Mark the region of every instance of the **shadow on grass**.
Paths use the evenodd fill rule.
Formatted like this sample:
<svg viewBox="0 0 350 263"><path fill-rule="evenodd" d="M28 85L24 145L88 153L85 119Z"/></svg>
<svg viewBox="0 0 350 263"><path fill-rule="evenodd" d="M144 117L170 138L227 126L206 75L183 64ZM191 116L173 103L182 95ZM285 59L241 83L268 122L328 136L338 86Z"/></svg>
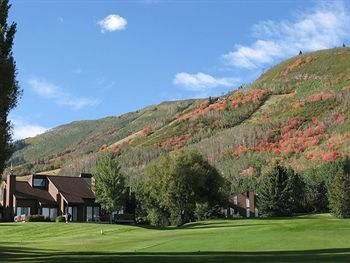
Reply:
<svg viewBox="0 0 350 263"><path fill-rule="evenodd" d="M136 224L132 225L137 227L155 230L171 230L190 229L211 228L226 227L230 228L235 227L251 226L258 225L267 225L262 223L250 223L253 222L273 221L286 220L294 220L317 219L328 219L333 217L326 217L330 214L306 213L301 213L293 216L283 217L266 217L254 218L246 219L248 218L225 219L218 219L222 221L215 221L209 220L209 222L205 222L201 221L196 222L188 223L182 226L176 227L164 227L148 225ZM234 221L236 223L241 221L242 222L250 222L245 224L233 224Z"/></svg>
<svg viewBox="0 0 350 263"><path fill-rule="evenodd" d="M269 225L261 223L257 224L253 223L243 224L232 224L232 221L229 221L225 222L215 222L205 223L201 222L195 223L186 224L182 226L176 227L163 227L147 225L134 225L134 226L147 229L158 230L166 231L175 230L192 230L210 228L208 229L213 228L213 229L218 228L226 228L247 227L256 226Z"/></svg>
<svg viewBox="0 0 350 263"><path fill-rule="evenodd" d="M65 252L22 248L0 248L0 253L1 261L8 262L46 262L50 263L57 262L72 262L76 263L81 262L112 262L135 263L163 263L173 263L177 262L188 263L211 262L218 262L222 263L229 262L349 262L350 254L350 248L321 249L319 250L293 251L279 251L257 252L167 252L149 252L121 253L83 252Z"/></svg>
<svg viewBox="0 0 350 263"><path fill-rule="evenodd" d="M0 222L0 226L9 227L16 226L20 226L20 223L17 224L13 223L6 223Z"/></svg>

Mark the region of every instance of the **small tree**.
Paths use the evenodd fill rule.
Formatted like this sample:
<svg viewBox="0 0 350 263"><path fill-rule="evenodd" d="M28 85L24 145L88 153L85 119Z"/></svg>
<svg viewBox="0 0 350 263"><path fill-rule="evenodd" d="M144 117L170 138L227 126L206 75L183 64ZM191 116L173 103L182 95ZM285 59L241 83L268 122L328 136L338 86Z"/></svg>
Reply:
<svg viewBox="0 0 350 263"><path fill-rule="evenodd" d="M286 216L291 215L292 211L292 198L291 189L289 181L289 177L292 172L292 170L284 167L277 163L272 168L270 171L263 175L261 180L258 194L259 200L259 210L263 216Z"/></svg>
<svg viewBox="0 0 350 263"><path fill-rule="evenodd" d="M108 152L104 153L97 163L96 170L94 178L94 182L93 189L95 193L96 197L96 202L98 202L103 210L110 214L115 211L119 209L123 206L124 196L126 187L125 186L125 176L121 173L121 169L116 159L115 153Z"/></svg>
<svg viewBox="0 0 350 263"><path fill-rule="evenodd" d="M330 188L329 197L329 203L331 211L336 217L341 218L350 218L350 160L345 160L343 167L343 172L336 177L333 184Z"/></svg>

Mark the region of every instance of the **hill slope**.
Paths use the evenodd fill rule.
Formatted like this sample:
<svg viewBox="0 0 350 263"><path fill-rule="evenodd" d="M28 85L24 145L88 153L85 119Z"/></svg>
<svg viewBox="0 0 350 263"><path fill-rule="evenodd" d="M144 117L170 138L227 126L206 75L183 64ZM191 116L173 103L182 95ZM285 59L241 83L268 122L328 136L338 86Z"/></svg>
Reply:
<svg viewBox="0 0 350 263"><path fill-rule="evenodd" d="M218 98L210 99L167 102L117 117L111 117L94 121L81 121L58 127L42 135L25 140L13 156L13 160L17 165L17 173L24 173L62 167L62 173L72 174L93 169L99 151L108 148L120 153L120 159L125 170L130 176L137 177L141 175L145 165L158 156L161 152L183 147L199 149L226 176L233 178L250 175L259 176L262 168L273 159L280 159L299 171L350 154L350 48L339 48L319 51L294 57L272 68L250 85Z"/></svg>

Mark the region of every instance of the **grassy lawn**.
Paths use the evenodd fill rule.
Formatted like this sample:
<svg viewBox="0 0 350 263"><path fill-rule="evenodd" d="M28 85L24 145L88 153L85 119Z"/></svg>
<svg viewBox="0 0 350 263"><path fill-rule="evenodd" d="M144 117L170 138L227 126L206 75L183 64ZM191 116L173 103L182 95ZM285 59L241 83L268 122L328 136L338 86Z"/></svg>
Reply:
<svg viewBox="0 0 350 263"><path fill-rule="evenodd" d="M69 223L0 223L0 261L11 262L121 262L186 262L268 262L350 262L350 220L339 220L327 215L313 215L282 219L218 220L212 220L188 224L180 228L167 228L163 229L137 226Z"/></svg>

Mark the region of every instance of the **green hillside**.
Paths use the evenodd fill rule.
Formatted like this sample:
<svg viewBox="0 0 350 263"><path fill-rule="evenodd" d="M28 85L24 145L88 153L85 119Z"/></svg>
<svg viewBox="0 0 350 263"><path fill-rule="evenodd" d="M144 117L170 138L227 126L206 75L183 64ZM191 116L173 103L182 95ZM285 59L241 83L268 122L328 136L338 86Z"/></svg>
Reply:
<svg viewBox="0 0 350 263"><path fill-rule="evenodd" d="M121 162L128 175L132 177L142 176L142 172L146 164L155 159L160 153L183 147L199 149L225 176L236 179L245 176L259 176L263 167L273 159L279 159L299 171L322 164L350 154L350 48L338 48L319 51L294 57L272 68L263 74L253 83L219 98L167 102L145 108L140 111L93 121L79 121L56 128L46 133L18 144L18 149L11 160L16 164L16 173L21 174L42 170L48 170L61 167L64 174L75 174L93 169L95 161L100 151L109 148L119 153Z"/></svg>
<svg viewBox="0 0 350 263"><path fill-rule="evenodd" d="M139 226L108 224L107 225L74 223L67 224L59 223L2 223L0 227L0 249L1 259L5 262L133 262L174 262L196 263L201 262L344 262L349 262L350 250L349 246L350 220L338 220L326 214L280 219L213 220L191 223L175 228L156 228Z"/></svg>

